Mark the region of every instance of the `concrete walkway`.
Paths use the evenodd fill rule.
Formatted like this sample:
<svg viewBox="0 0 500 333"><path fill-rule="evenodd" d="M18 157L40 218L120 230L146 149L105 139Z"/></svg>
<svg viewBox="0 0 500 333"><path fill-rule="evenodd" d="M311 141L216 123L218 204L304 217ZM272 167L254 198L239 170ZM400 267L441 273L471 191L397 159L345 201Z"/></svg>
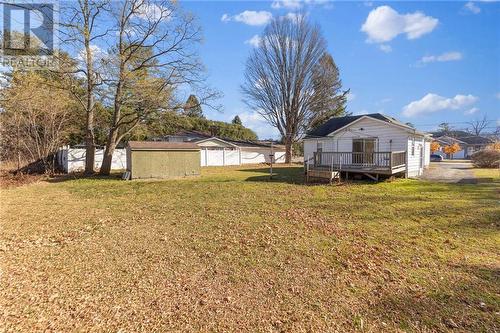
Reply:
<svg viewBox="0 0 500 333"><path fill-rule="evenodd" d="M431 163L429 168L425 171L421 179L439 182L473 184L477 183L477 179L475 178L474 173L472 169L472 164L469 162L448 162L445 161L441 162L435 162Z"/></svg>

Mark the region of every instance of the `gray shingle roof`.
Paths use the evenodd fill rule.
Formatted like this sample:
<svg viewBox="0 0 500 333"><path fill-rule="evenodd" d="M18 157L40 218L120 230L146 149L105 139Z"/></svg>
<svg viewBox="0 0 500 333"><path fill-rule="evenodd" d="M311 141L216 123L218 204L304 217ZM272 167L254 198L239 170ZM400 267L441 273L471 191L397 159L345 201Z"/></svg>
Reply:
<svg viewBox="0 0 500 333"><path fill-rule="evenodd" d="M339 117L335 117L330 119L321 125L312 130L307 133L306 138L311 138L327 136L329 134L351 123L364 116L366 116L401 126L408 128L410 130L414 130L413 128L407 125L400 122L394 118L384 115L380 113L371 113L373 114L368 114L352 116Z"/></svg>
<svg viewBox="0 0 500 333"><path fill-rule="evenodd" d="M175 142L153 141L129 141L128 143L129 147L133 150L200 150L199 146L193 143L187 142Z"/></svg>

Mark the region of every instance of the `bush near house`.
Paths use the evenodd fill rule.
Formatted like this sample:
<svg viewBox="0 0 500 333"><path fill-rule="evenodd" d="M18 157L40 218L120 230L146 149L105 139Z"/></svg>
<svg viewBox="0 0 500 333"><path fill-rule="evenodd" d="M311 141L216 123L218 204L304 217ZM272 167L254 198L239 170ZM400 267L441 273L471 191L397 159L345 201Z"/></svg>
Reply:
<svg viewBox="0 0 500 333"><path fill-rule="evenodd" d="M487 150L482 150L473 154L471 157L472 163L473 163L475 167L484 168L492 168L499 167L500 161L500 151L491 149L485 149Z"/></svg>

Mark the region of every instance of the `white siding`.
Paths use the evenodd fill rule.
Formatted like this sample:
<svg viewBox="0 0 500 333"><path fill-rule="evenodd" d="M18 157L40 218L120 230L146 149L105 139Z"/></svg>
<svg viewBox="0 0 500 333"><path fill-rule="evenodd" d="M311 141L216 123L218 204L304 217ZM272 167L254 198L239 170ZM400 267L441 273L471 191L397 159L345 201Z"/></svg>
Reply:
<svg viewBox="0 0 500 333"><path fill-rule="evenodd" d="M328 138L308 139L304 141L304 159L311 158L317 149L317 144L321 143L323 148L323 152L352 152L352 139L369 138L375 138L377 143L376 151L384 152L395 151L406 151L407 147L408 133L401 129L383 122L371 119L362 119L343 130Z"/></svg>
<svg viewBox="0 0 500 333"><path fill-rule="evenodd" d="M425 140L424 145L424 167L428 167L430 163L430 153L431 155L430 147L431 141L429 140Z"/></svg>
<svg viewBox="0 0 500 333"><path fill-rule="evenodd" d="M406 141L408 142L407 165L407 177L417 177L422 174L425 163L425 157L421 154L424 154L424 137L411 137ZM414 144L414 150L411 148Z"/></svg>
<svg viewBox="0 0 500 333"><path fill-rule="evenodd" d="M318 144L321 144L323 152L352 152L352 143L354 139L371 138L376 139L376 151L381 152L407 151L408 177L415 177L421 175L424 167L429 165L430 159L430 141L424 142L423 136L415 136L415 153L412 155L411 145L413 136L409 132L405 130L381 121L365 118L354 123L342 130L336 133L332 136L315 139L308 139L304 140L304 159L312 158L313 153L317 151Z"/></svg>

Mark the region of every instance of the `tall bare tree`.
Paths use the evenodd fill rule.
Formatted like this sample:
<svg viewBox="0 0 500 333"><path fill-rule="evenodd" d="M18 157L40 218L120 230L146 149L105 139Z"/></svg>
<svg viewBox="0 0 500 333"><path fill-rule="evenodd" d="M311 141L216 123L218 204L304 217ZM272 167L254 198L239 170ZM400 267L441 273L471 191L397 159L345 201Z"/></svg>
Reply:
<svg viewBox="0 0 500 333"><path fill-rule="evenodd" d="M109 28L101 28L109 9L110 0L80 0L65 2L61 11L64 17L61 27L62 42L71 45L75 48L75 52L79 53L79 59L81 63L77 70L83 76L85 89L83 95L79 89L71 89L80 102L85 112L85 144L86 148L85 173L90 174L94 172L95 158L95 139L94 128L95 124L96 90L101 83L99 67L96 63L99 59L95 56L99 49L96 43L111 32Z"/></svg>
<svg viewBox="0 0 500 333"><path fill-rule="evenodd" d="M149 101L160 98L181 86L188 85L195 85L202 81L202 66L197 56L196 47L201 40L201 30L197 25L193 16L183 11L176 2L168 0L155 1L149 0L121 0L112 2L112 10L117 39L116 44L111 50L108 61L108 70L106 81L112 92L113 113L100 173L107 176L110 172L113 153L117 144L154 110L150 102L147 108L129 107L131 99L137 99L137 94L130 93L139 77L148 82L149 93L141 97L145 104Z"/></svg>
<svg viewBox="0 0 500 333"><path fill-rule="evenodd" d="M277 128L283 139L286 149L285 161L291 163L292 151L292 144L298 139L301 130L308 127L311 122L317 115L316 110L324 110L323 104L325 100L331 98L331 85L323 86L315 82L317 66L326 53L326 42L321 33L320 28L309 23L304 15L297 15L293 18L283 17L274 19L265 29L259 46L253 50L246 64L245 79L242 90L246 104L265 118L269 124Z"/></svg>
<svg viewBox="0 0 500 333"><path fill-rule="evenodd" d="M484 129L488 127L489 123L490 123L487 118L487 115L484 115L482 119L478 120L475 120L467 123L471 127L467 129L469 132L477 136L478 136L482 133Z"/></svg>

